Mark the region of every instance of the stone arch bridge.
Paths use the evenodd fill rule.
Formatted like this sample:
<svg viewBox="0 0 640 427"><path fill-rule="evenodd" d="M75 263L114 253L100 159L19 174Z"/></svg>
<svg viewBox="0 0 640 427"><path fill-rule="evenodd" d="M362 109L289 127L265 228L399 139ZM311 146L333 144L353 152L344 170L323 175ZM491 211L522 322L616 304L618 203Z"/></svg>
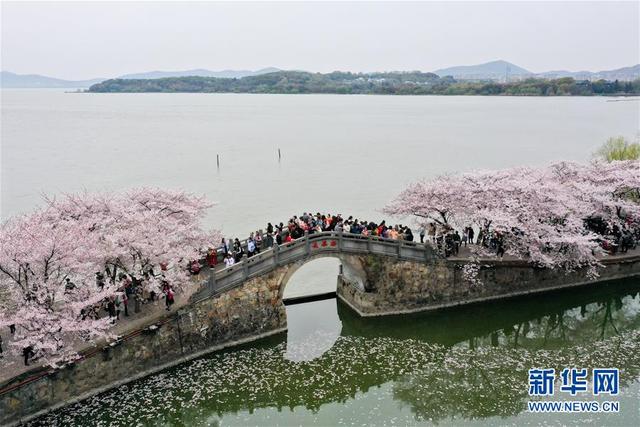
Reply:
<svg viewBox="0 0 640 427"><path fill-rule="evenodd" d="M442 259L441 255L429 245L413 242L337 232L324 232L309 234L288 244L276 245L250 258L246 258L230 267L218 270L207 270L208 279L204 288L194 295L192 300L199 300L216 296L240 286L254 278L275 273L279 279L277 283L280 298L281 298L289 278L303 265L317 258L330 257L338 258L342 263L341 275L349 279L353 284L357 284L362 291L370 291L371 285L366 279L365 268L360 259L371 255L416 263L430 264Z"/></svg>

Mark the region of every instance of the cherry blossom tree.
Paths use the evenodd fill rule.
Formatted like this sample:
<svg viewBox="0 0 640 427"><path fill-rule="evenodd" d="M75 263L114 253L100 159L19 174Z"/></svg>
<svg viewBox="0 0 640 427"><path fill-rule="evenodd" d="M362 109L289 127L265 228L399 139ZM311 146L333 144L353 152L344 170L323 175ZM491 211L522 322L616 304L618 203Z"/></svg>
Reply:
<svg viewBox="0 0 640 427"><path fill-rule="evenodd" d="M45 206L30 214L9 219L0 225L0 325L16 324L16 339L9 344L16 355L28 347L51 362L72 354L77 344L108 336L113 323L107 318L96 318L87 315L87 309L113 295L121 285L119 281L120 273L143 279L141 285L158 292L162 283L166 281L178 292L190 283L188 269L189 261L202 258L202 251L220 239L218 231L204 232L199 223L210 205L204 198L177 191L143 188L120 194L71 194L58 199L47 199ZM104 274L105 278L98 287L96 273Z"/></svg>
<svg viewBox="0 0 640 427"><path fill-rule="evenodd" d="M640 189L640 161L621 161L608 163L596 162L586 165L568 162L556 163L544 168L532 168L520 167L497 171L468 173L455 176L441 176L429 181L420 181L409 186L384 208L385 213L398 216L415 216L420 223L431 222L452 227L475 226L482 233L497 233L503 242L506 253L528 260L537 265L550 268L561 267L570 270L585 266L598 267L598 256L604 253L600 243L609 237L588 227L588 219L596 218L608 228L621 227L640 217L640 206L637 202ZM483 246L473 246L474 255L486 255Z"/></svg>

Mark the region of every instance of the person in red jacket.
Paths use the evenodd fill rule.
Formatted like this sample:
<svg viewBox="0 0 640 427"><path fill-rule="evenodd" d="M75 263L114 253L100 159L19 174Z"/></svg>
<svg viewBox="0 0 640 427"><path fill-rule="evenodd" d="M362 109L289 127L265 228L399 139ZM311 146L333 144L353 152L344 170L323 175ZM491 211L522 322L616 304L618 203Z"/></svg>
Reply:
<svg viewBox="0 0 640 427"><path fill-rule="evenodd" d="M214 248L209 248L207 254L206 260L209 267L209 268L213 268L216 266L217 262L217 252Z"/></svg>

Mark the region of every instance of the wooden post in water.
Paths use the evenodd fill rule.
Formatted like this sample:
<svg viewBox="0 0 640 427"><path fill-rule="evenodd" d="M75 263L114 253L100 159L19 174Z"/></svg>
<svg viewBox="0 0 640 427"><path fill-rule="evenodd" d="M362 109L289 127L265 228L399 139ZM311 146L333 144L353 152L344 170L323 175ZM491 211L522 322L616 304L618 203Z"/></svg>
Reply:
<svg viewBox="0 0 640 427"><path fill-rule="evenodd" d="M219 154L216 155L217 161L217 167L219 170L220 164Z"/></svg>
<svg viewBox="0 0 640 427"><path fill-rule="evenodd" d="M281 157L281 151L279 147L278 150L278 159L280 163Z"/></svg>

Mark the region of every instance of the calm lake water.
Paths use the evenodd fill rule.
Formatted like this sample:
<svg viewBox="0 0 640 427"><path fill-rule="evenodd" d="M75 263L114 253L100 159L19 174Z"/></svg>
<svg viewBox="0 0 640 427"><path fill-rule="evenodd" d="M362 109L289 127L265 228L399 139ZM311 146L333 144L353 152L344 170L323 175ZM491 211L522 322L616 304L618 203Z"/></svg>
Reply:
<svg viewBox="0 0 640 427"><path fill-rule="evenodd" d="M379 221L379 209L410 181L443 173L541 164L560 159L584 161L609 136L624 135L633 138L640 128L640 101L602 98L419 97L378 96L157 94L68 94L53 90L2 90L1 208L2 218L28 211L40 203L42 193L53 194L82 190L120 190L138 186L157 186L187 189L219 203L205 220L208 226L221 228L226 235L242 237L270 222L281 221L304 211L341 213ZM289 333L252 345L202 358L105 394L37 421L39 425L232 425L359 424L526 425L549 424L638 425L640 420L640 284L638 280L531 299L402 318L360 319L334 300L287 307ZM622 369L621 415L535 416L526 412L527 368L532 367L618 367ZM286 295L335 290L338 261L324 258L301 268L289 282Z"/></svg>

